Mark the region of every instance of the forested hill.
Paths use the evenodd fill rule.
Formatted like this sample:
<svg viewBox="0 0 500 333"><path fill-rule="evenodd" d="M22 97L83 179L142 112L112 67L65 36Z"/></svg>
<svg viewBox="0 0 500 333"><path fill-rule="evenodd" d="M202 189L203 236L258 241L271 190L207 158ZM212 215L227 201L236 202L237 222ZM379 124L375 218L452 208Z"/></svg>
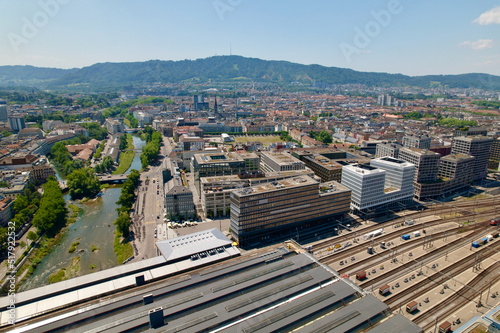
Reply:
<svg viewBox="0 0 500 333"><path fill-rule="evenodd" d="M100 63L79 69L72 69L68 70L40 68L28 66L0 66L0 85L5 85L9 82L20 85L24 82L46 88L55 89L66 89L97 90L117 88L128 86L142 86L159 83L172 83L187 82L200 83L210 81L244 81L267 82L285 85L301 83L305 85L322 84L364 84L376 86L412 86L429 87L438 85L450 87L467 88L479 88L493 90L500 90L500 77L486 74L438 75L412 77L400 74L361 72L348 69L315 65L305 65L283 61L272 61L236 56L216 56L202 59L177 61L163 61L155 60L143 62L121 63Z"/></svg>

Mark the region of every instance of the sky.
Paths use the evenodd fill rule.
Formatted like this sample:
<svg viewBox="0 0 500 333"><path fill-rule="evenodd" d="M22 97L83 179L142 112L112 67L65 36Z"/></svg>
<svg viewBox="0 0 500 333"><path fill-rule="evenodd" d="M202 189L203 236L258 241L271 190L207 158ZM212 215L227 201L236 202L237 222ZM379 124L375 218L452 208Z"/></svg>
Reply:
<svg viewBox="0 0 500 333"><path fill-rule="evenodd" d="M232 54L269 60L284 60L304 64L316 64L346 68L362 71L397 73L409 75L478 73L500 74L500 0L311 0L150 0L146 1L130 0L0 0L0 65L30 65L42 67L79 68L102 62L129 62L152 60L180 60Z"/></svg>

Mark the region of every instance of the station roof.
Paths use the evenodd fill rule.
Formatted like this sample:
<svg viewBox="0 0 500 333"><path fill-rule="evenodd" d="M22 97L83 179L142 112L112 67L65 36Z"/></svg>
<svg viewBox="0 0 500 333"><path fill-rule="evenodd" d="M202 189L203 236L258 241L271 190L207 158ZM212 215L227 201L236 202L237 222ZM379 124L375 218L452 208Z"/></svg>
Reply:
<svg viewBox="0 0 500 333"><path fill-rule="evenodd" d="M202 252L227 246L233 243L219 230L215 228L187 235L161 241L156 242L156 246L167 262L170 261L184 258L188 258L192 255Z"/></svg>

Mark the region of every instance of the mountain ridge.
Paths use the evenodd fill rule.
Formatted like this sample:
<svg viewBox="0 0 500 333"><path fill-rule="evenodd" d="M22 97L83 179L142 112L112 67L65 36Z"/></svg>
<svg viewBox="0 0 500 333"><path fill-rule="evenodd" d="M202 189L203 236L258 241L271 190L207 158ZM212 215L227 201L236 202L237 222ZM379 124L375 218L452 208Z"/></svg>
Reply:
<svg viewBox="0 0 500 333"><path fill-rule="evenodd" d="M140 62L110 62L98 63L81 68L64 69L27 66L0 66L0 86L15 86L26 85L44 89L65 90L99 90L116 89L133 86L187 82L199 83L213 81L217 82L245 80L283 85L294 83L310 86L321 83L326 85L341 84L365 84L371 86L411 86L427 88L434 86L445 86L451 88L478 88L492 90L500 90L500 76L480 73L470 73L450 75L445 74L439 75L412 76L379 72L361 72L346 68L330 67L314 64L306 65L280 60L266 60L237 56L215 56L201 59L176 61L168 60L151 60Z"/></svg>

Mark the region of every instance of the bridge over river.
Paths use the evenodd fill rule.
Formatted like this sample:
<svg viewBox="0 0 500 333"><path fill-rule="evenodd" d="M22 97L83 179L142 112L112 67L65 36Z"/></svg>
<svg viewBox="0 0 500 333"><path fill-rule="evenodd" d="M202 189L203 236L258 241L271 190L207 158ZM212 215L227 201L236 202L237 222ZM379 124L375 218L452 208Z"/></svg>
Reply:
<svg viewBox="0 0 500 333"><path fill-rule="evenodd" d="M127 178L128 174L121 174L117 175L108 175L98 176L99 181L103 184L108 183L119 183L124 182ZM61 180L63 181L59 181L59 185L64 193L66 191L68 190L67 185L67 180Z"/></svg>

